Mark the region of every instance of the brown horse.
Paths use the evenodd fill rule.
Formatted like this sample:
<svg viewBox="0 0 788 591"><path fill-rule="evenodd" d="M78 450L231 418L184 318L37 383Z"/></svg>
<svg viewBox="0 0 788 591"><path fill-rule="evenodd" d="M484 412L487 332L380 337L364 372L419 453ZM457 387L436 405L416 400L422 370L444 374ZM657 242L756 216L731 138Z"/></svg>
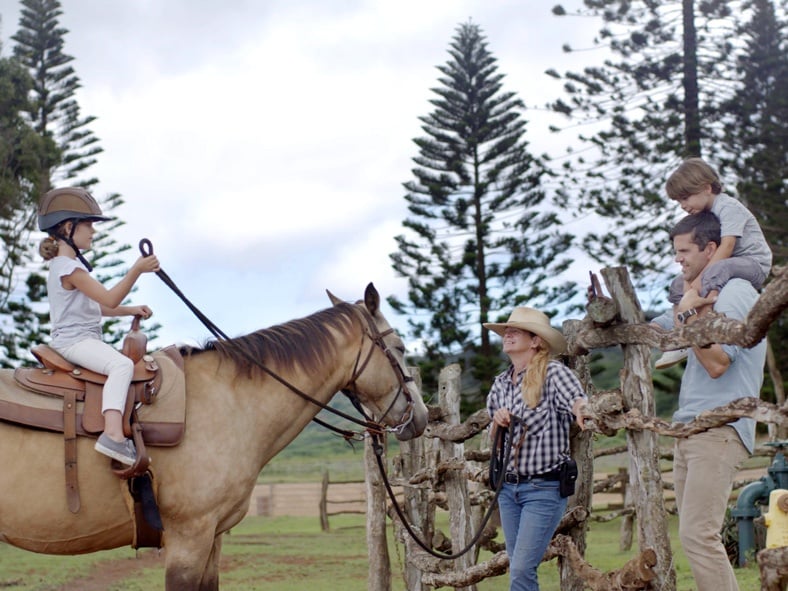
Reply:
<svg viewBox="0 0 788 591"><path fill-rule="evenodd" d="M332 299L334 306L313 315L230 340L219 341L185 355L186 429L181 445L170 448L148 448L158 488L158 502L164 530L166 589L214 591L219 589L219 562L222 535L245 517L257 476L268 461L296 437L320 409L256 366L258 361L300 391L326 404L338 390L354 392L369 415L404 440L419 436L427 423L427 411L405 365L403 343L380 312L378 292L369 284L363 303L351 304ZM48 554L80 554L132 544L132 523L121 489L123 483L111 472L108 460L92 449L92 439L78 439L79 474L82 508L76 515L68 511L64 484L62 435L0 423L0 540L21 548Z"/></svg>

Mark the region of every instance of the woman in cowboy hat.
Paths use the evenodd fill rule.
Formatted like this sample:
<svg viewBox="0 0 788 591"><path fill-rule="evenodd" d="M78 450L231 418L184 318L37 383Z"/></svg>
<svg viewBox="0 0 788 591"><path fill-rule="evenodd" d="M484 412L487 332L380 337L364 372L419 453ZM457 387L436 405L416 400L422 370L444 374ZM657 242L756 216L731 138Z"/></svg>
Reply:
<svg viewBox="0 0 788 591"><path fill-rule="evenodd" d="M487 399L487 408L492 420L492 437L497 429L507 429L514 422L512 456L506 470L498 502L510 564L510 591L538 591L537 568L567 505L567 498L562 496L559 486L562 465L569 461L569 432L573 418L582 429L588 399L578 379L568 367L550 358L564 352L566 345L564 337L552 327L546 314L531 308L517 307L505 323L484 323L484 327L503 337L502 349L511 362L508 368L496 377Z"/></svg>

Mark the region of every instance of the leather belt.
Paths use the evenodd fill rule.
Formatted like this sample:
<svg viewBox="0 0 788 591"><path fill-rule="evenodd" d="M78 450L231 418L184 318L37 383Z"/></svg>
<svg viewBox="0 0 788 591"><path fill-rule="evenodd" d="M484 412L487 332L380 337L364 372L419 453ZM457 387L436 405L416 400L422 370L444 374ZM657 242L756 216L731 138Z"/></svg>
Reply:
<svg viewBox="0 0 788 591"><path fill-rule="evenodd" d="M505 473L504 480L506 483L513 484L517 484L521 482L536 480L545 480L556 481L560 479L560 469L555 469L551 471L539 474L522 474L511 472Z"/></svg>

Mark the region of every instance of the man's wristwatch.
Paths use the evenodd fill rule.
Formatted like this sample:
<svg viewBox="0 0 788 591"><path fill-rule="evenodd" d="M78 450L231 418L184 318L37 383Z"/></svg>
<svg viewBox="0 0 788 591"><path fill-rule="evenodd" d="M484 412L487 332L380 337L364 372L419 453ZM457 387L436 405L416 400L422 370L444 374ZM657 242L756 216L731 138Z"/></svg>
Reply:
<svg viewBox="0 0 788 591"><path fill-rule="evenodd" d="M697 315L698 311L694 308L691 308L683 312L679 312L677 315L678 322L682 324L686 324L687 320L692 316Z"/></svg>

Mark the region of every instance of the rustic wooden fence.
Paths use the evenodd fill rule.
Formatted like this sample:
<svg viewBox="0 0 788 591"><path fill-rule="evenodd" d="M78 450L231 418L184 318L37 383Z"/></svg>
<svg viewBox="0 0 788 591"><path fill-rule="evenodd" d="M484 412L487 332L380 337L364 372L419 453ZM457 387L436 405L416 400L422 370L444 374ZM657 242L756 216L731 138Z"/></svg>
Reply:
<svg viewBox="0 0 788 591"><path fill-rule="evenodd" d="M788 425L788 411L782 399L779 406L747 398L705 414L687 425L674 425L655 418L650 365L651 349L714 342L751 346L762 340L769 326L788 306L788 273L780 267L774 270L775 279L769 284L744 323L715 316L665 334L647 325L625 268L602 270L611 299L598 308L615 311L607 324L589 319L564 322L563 331L569 342L569 362L587 387L596 416L596 431L609 435L626 428L629 470L612 476L606 486L617 486L624 495L622 544L630 544L636 526L641 553L616 571L602 574L584 561L586 527L590 517L593 493L600 493L593 480L592 432L575 432L571 440L572 454L579 464L578 486L545 558L559 557L561 589L575 591L586 589L605 590L621 588L625 579L628 589L652 587L675 591L676 583L668 534L658 434L682 437L747 416L785 429ZM465 442L483 433L490 421L484 409L459 422L460 368L453 364L442 371L439 388L439 407L430 407L430 422L423 437L400 444L400 455L391 459L391 480L405 492L401 505L411 526L434 549L456 553L472 539L493 496L486 486L487 436L467 450ZM409 591L426 591L440 586L472 591L480 580L506 573L509 562L503 547L495 542L495 528L485 531L478 545L492 551L492 558L477 564L478 552L471 552L454 561L438 559L425 552L408 536L394 511L387 510L396 530L396 538L405 548L404 578ZM391 576L386 535L387 500L371 444L365 447L367 502L367 537L370 548L369 591L390 591ZM591 349L621 344L624 356L620 389L597 393L591 384L585 354ZM448 511L449 534L436 531L436 510ZM775 562L788 565L788 551ZM781 584L782 574L770 578ZM772 591L766 578L762 588Z"/></svg>
<svg viewBox="0 0 788 591"><path fill-rule="evenodd" d="M344 514L366 514L366 509L358 506L365 504L365 499L361 498L334 498L329 495L329 485L333 483L335 490L338 485L359 484L363 484L365 480L330 482L329 471L325 471L322 478L319 511L320 522L322 531L330 530L329 517Z"/></svg>

